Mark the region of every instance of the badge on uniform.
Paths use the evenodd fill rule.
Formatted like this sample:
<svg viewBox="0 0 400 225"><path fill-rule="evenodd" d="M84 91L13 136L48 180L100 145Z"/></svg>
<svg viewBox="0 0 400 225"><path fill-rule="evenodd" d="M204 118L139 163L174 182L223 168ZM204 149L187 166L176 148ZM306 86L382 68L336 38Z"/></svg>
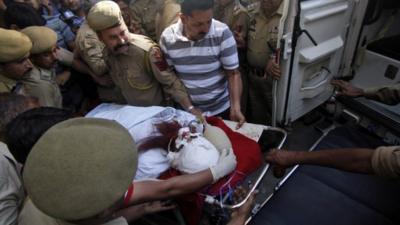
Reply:
<svg viewBox="0 0 400 225"><path fill-rule="evenodd" d="M168 64L163 56L163 55L160 49L158 48L154 48L154 49L151 53L151 58L153 62L160 71L162 72L168 69Z"/></svg>

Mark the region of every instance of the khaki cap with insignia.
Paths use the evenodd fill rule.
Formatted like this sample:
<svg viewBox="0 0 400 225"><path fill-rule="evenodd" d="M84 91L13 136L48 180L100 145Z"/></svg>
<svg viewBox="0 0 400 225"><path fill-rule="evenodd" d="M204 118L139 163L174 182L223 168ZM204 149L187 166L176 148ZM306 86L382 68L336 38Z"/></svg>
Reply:
<svg viewBox="0 0 400 225"><path fill-rule="evenodd" d="M32 44L29 38L24 34L20 32L13 30L11 30L0 28L0 61L1 63L5 63L21 59L26 56L30 51L32 47Z"/></svg>
<svg viewBox="0 0 400 225"><path fill-rule="evenodd" d="M100 31L105 29L110 28L116 25L123 23L123 20L121 11L117 3L116 3L112 1L103 1L96 3L90 10L87 16L87 20L89 25L92 29L96 31Z"/></svg>
<svg viewBox="0 0 400 225"><path fill-rule="evenodd" d="M47 27L43 26L30 26L20 31L29 37L32 42L32 45L31 54L38 54L50 51L54 47L56 46L57 42L57 34L51 29Z"/></svg>
<svg viewBox="0 0 400 225"><path fill-rule="evenodd" d="M33 147L28 157L24 168L23 179L28 194L36 207L51 217L67 221L71 221L89 218L103 212L122 198L132 182L137 168L137 151L135 143L127 130L115 121L91 118L75 118L55 125L44 134Z"/></svg>

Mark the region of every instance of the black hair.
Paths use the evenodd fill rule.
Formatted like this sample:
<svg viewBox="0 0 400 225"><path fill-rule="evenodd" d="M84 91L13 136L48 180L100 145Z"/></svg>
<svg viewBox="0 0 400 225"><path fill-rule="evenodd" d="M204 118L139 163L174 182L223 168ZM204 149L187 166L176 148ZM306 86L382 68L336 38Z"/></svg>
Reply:
<svg viewBox="0 0 400 225"><path fill-rule="evenodd" d="M0 93L0 140L3 140L5 137L6 125L11 121L18 115L34 107L34 104L38 104L38 99L34 97L32 97L20 95L13 93Z"/></svg>
<svg viewBox="0 0 400 225"><path fill-rule="evenodd" d="M212 9L214 5L214 0L184 0L181 4L181 12L185 15L191 15L193 11L198 10L202 10L200 11Z"/></svg>
<svg viewBox="0 0 400 225"><path fill-rule="evenodd" d="M14 24L20 29L23 29L30 26L43 26L46 24L46 20L41 16L37 10L30 5L25 3L13 2L15 3L13 3L9 5L4 13L4 21L7 28L10 28L11 25Z"/></svg>
<svg viewBox="0 0 400 225"><path fill-rule="evenodd" d="M50 128L54 125L58 123L72 118L72 113L68 110L50 107L42 107L29 110L19 115L7 125L6 134L6 142L11 153L14 157L19 163L24 164L32 148L42 135Z"/></svg>

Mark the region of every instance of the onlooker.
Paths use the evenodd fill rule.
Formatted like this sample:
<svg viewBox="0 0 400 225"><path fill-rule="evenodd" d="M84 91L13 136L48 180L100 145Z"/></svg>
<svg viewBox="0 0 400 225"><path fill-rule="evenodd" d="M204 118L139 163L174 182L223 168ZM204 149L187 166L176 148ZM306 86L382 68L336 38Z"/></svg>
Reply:
<svg viewBox="0 0 400 225"><path fill-rule="evenodd" d="M38 103L37 99L31 97L27 97L10 93L0 93L0 171L0 224L5 225L16 225L20 209L25 198L25 194L20 177L20 166L10 153L7 147L3 142L5 142L6 125L19 114L34 107L38 107Z"/></svg>
<svg viewBox="0 0 400 225"><path fill-rule="evenodd" d="M170 96L185 109L201 116L192 105L185 88L172 70L166 63L159 47L147 37L129 33L123 20L119 7L115 2L109 1L102 1L93 6L87 17L88 23L92 29L96 31L100 39L106 46L108 50L107 61L110 68L110 73L114 82L120 89L127 103L131 105L141 106L162 105L166 105Z"/></svg>
<svg viewBox="0 0 400 225"><path fill-rule="evenodd" d="M10 29L18 30L23 29L29 26L43 26L46 24L46 20L30 5L25 3L11 3L7 8L4 14L4 21L7 28Z"/></svg>
<svg viewBox="0 0 400 225"><path fill-rule="evenodd" d="M45 106L62 108L62 98L60 90L56 81L56 75L55 68L57 61L57 34L49 28L42 26L33 26L23 29L21 32L27 35L33 43L33 46L30 52L30 58L34 66L32 70L29 74L23 81L25 88L27 94L38 98L41 106Z"/></svg>
<svg viewBox="0 0 400 225"><path fill-rule="evenodd" d="M32 47L32 44L29 38L24 34L20 32L12 30L8 30L0 28L0 92L11 92L19 94L24 94L24 88L21 80L32 70L33 66L29 58L29 53Z"/></svg>
<svg viewBox="0 0 400 225"><path fill-rule="evenodd" d="M241 111L240 99L242 92L242 83L240 73L238 69L239 64L235 40L227 25L213 19L213 0L206 0L202 1L192 0L185 0L181 5L181 16L178 22L165 29L161 36L160 44L169 65L174 67L179 77L185 85L190 95L195 107L199 107L202 111L207 112L211 115L218 115L239 122L238 126L240 126L246 121Z"/></svg>
<svg viewBox="0 0 400 225"><path fill-rule="evenodd" d="M42 6L41 12L42 16L46 21L46 26L54 30L57 34L58 39L57 44L59 47L67 49L73 51L74 47L74 42L75 36L70 27L64 22L60 19L60 13L56 6L53 4L51 0L42 0L41 4Z"/></svg>
<svg viewBox="0 0 400 225"><path fill-rule="evenodd" d="M279 79L281 74L278 59L280 58L275 54L279 54L276 50L278 39L279 22L282 15L283 0L262 0L259 5L254 11L254 15L251 19L248 31L245 30L241 31L247 33L247 49L248 75L247 73L249 92L249 97L247 105L247 115L250 122L262 124L270 124L272 115L272 101L273 97L272 88L273 79ZM241 35L237 35L238 40Z"/></svg>

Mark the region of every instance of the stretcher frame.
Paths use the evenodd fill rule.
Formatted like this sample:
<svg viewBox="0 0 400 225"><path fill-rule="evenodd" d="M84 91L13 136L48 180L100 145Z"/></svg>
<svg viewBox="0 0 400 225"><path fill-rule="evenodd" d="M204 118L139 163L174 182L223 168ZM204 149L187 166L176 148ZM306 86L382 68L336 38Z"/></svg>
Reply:
<svg viewBox="0 0 400 225"><path fill-rule="evenodd" d="M213 196L207 195L205 201L206 203L216 205L222 207L220 208L230 209L230 210L239 208L240 207L246 203L246 202L255 191L267 173L271 165L267 164L266 164L262 170L256 181L252 186L244 199L240 202L236 204L232 205L221 202L214 198ZM287 137L287 133L284 129L277 127L268 126L252 124L244 124L246 125L260 128L261 126L261 132L269 130L270 131L274 131L278 132L282 134L282 138L280 142L277 147L277 149L281 149L285 142ZM239 128L238 132L243 134L254 140L259 139L256 137L249 137L247 132L245 131L241 131ZM232 127L232 125L229 120L224 122L229 126ZM267 200L271 197L270 195Z"/></svg>

